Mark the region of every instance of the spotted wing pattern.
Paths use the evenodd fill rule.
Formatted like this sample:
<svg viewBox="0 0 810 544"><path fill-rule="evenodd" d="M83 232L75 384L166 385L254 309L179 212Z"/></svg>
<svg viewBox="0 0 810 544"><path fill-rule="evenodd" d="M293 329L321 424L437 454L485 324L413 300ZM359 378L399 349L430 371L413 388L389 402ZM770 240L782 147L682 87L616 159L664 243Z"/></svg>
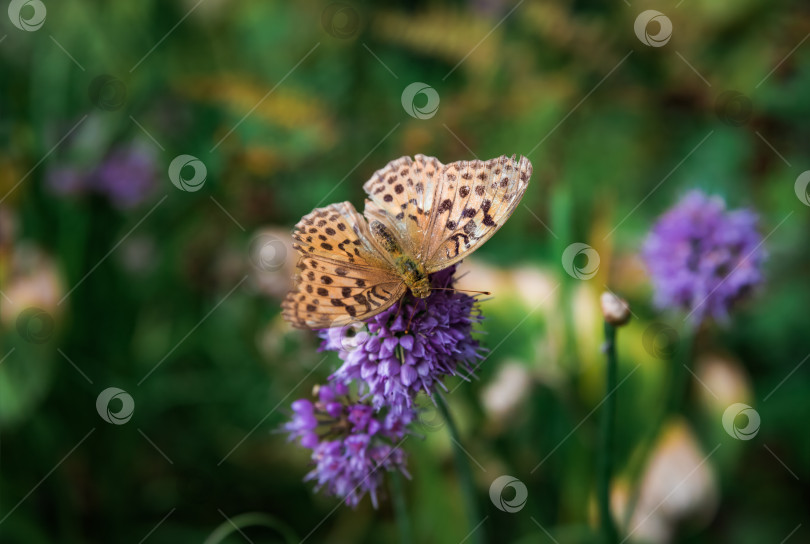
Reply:
<svg viewBox="0 0 810 544"><path fill-rule="evenodd" d="M527 158L521 156L520 161L504 156L486 161L459 161L446 165L437 187L425 237L426 247L423 251L425 268L430 273L441 270L459 261L474 251L490 238L512 214L526 190L533 167Z"/></svg>
<svg viewBox="0 0 810 544"><path fill-rule="evenodd" d="M428 273L437 272L461 260L487 241L513 213L526 190L533 167L528 159L503 156L486 161L459 161L444 166L435 158L417 155L413 158L403 157L391 162L373 175L363 188L368 194L363 218L348 201L316 209L298 223L293 234L300 255L295 287L282 304L284 317L297 327L324 328L344 325L356 320L365 320L388 308L404 295L408 288L394 267L395 256L388 254L373 237L367 222L380 221L393 233L405 253L423 265Z"/></svg>
<svg viewBox="0 0 810 544"><path fill-rule="evenodd" d="M417 155L412 159L406 156L390 162L382 169L377 171L363 187L368 195L365 206L364 215L370 222L376 219L383 223L397 238L405 252L417 260L424 260L422 252L426 246L424 242L436 187L444 167L436 158Z"/></svg>
<svg viewBox="0 0 810 544"><path fill-rule="evenodd" d="M317 209L302 218L296 226L293 234L294 246L300 253L296 286L282 304L284 317L296 327L325 328L344 325L356 320L367 319L392 305L405 293L406 287L395 271L389 257L376 243L369 232L367 223L348 201Z"/></svg>

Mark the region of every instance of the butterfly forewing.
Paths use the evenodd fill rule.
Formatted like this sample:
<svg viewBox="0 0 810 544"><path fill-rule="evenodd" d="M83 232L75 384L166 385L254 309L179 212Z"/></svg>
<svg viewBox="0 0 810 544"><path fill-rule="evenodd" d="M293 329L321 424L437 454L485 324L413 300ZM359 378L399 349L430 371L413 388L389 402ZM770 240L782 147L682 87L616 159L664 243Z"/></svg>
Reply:
<svg viewBox="0 0 810 544"><path fill-rule="evenodd" d="M520 201L528 185L532 170L531 162L523 156L518 160L502 156L488 161L459 161L446 165L437 188L425 239L427 247L424 251L426 268L429 273L441 270L459 261L474 251L490 238L510 216Z"/></svg>
<svg viewBox="0 0 810 544"><path fill-rule="evenodd" d="M366 319L388 307L401 297L406 288L392 267L389 257L378 247L368 231L367 223L349 202L344 202L315 210L300 220L293 234L294 246L301 254L297 266L300 272L296 279L296 287L282 303L284 317L297 327L324 328L344 325L353 321Z"/></svg>
<svg viewBox="0 0 810 544"><path fill-rule="evenodd" d="M364 214L369 221L380 220L395 235L406 253L417 260L424 259L422 252L426 246L424 242L436 187L444 167L436 158L417 155L412 159L406 156L390 162L382 169L377 171L363 187L368 196L365 207Z"/></svg>
<svg viewBox="0 0 810 544"><path fill-rule="evenodd" d="M369 231L367 223L350 202L344 202L313 210L297 223L293 233L294 247L300 251L303 256L320 255L327 258L351 264L357 264L393 270L390 258L375 242Z"/></svg>

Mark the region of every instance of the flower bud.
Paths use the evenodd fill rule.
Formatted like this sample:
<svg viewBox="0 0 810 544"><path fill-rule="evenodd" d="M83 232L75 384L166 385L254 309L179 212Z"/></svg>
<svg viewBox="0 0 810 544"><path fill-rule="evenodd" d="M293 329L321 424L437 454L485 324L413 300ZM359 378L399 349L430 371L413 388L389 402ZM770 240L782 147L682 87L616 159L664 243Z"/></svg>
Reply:
<svg viewBox="0 0 810 544"><path fill-rule="evenodd" d="M604 292L600 298L601 307L604 318L607 323L616 326L621 326L627 323L630 318L630 310L627 302L610 292Z"/></svg>

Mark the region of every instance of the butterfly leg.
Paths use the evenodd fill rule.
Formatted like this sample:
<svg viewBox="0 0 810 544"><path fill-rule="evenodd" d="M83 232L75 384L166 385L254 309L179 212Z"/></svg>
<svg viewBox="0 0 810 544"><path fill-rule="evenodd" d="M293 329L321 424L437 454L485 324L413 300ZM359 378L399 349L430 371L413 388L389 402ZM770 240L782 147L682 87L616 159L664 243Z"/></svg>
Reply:
<svg viewBox="0 0 810 544"><path fill-rule="evenodd" d="M409 333L411 323L412 323L413 318L418 308L419 303L423 301L425 299L417 298L414 307L413 311L412 311L410 316L405 330L405 334Z"/></svg>
<svg viewBox="0 0 810 544"><path fill-rule="evenodd" d="M398 317L402 309L403 302L406 296L404 293L403 295L400 299L397 312L397 315Z"/></svg>

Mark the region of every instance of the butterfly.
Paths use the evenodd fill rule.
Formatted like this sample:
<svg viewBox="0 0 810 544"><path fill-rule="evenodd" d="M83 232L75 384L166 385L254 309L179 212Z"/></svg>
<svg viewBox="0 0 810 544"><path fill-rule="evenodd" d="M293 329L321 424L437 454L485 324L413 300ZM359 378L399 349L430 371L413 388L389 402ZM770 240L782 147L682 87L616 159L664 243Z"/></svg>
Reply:
<svg viewBox="0 0 810 544"><path fill-rule="evenodd" d="M529 159L502 156L491 160L459 161L444 165L435 158L418 155L396 159L377 172L362 186L368 196L362 216L349 201L316 209L302 218L295 226L293 247L299 252L295 285L282 304L284 318L297 328L330 328L366 320L390 307L409 291L417 298L427 298L431 291L428 275L447 268L469 255L490 238L512 214L526 190L532 171Z"/></svg>

